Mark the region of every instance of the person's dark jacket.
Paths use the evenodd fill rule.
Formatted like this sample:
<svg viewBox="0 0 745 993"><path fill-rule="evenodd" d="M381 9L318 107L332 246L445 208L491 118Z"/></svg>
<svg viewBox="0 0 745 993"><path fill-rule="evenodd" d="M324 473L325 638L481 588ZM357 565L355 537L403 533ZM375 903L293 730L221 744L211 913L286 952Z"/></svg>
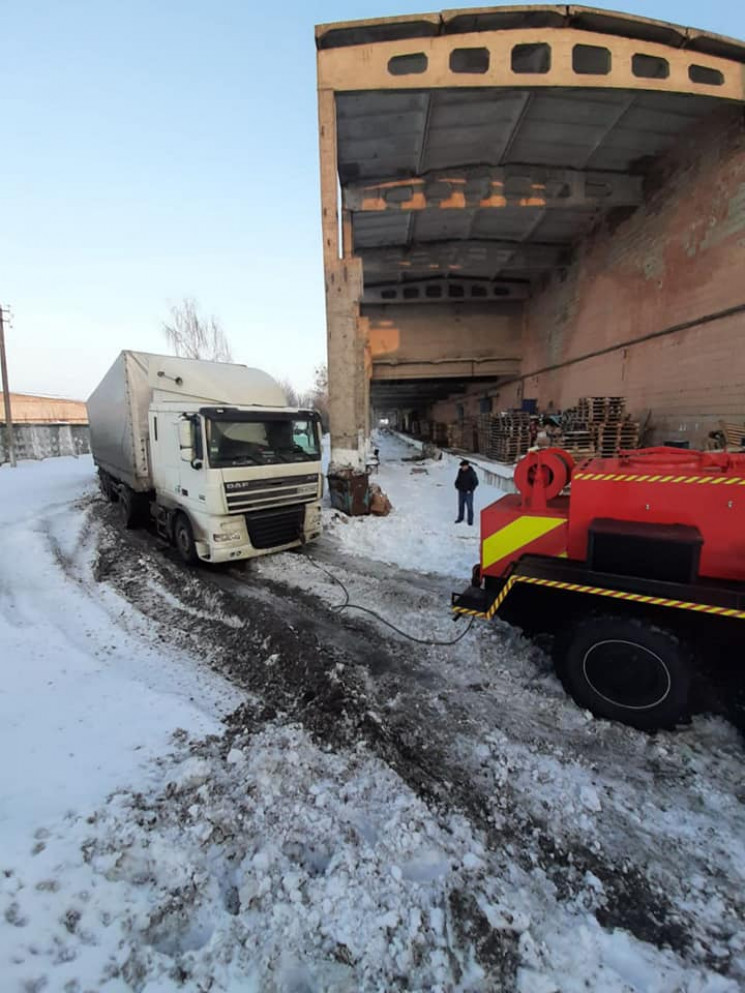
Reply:
<svg viewBox="0 0 745 993"><path fill-rule="evenodd" d="M454 485L457 490L467 492L474 491L479 484L477 474L471 465L464 469L459 469Z"/></svg>

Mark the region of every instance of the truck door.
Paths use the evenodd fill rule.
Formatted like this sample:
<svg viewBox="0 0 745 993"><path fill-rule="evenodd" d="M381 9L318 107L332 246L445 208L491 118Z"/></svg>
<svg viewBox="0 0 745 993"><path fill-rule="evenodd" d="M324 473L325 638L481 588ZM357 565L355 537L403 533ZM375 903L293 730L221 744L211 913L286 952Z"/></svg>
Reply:
<svg viewBox="0 0 745 993"><path fill-rule="evenodd" d="M179 483L180 461L177 417L172 412L158 411L151 411L149 415L149 427L151 456L151 468L154 488L159 498L166 497L166 504L177 500Z"/></svg>
<svg viewBox="0 0 745 993"><path fill-rule="evenodd" d="M177 421L178 451L179 455L177 492L180 498L178 502L186 507L192 506L195 510L204 512L205 508L207 474L204 448L202 418L195 414Z"/></svg>

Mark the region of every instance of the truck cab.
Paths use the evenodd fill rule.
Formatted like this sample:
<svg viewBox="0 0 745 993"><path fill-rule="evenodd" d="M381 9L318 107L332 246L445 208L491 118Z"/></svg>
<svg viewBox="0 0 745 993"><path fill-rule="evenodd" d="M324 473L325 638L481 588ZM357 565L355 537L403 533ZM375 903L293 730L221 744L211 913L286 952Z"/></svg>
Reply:
<svg viewBox="0 0 745 993"><path fill-rule="evenodd" d="M287 407L281 387L266 373L240 365L123 351L88 401L92 449L104 493L119 506L123 522L130 527L144 518L152 518L160 535L173 542L184 561L218 563L249 558L295 547L319 536L321 528L320 500L322 493L320 417L312 410Z"/></svg>
<svg viewBox="0 0 745 993"><path fill-rule="evenodd" d="M322 493L320 419L313 411L237 407L196 407L175 412L170 404L152 405L149 414L149 434L158 517L167 530L176 531L175 522L168 524L175 514L187 512L192 535L183 527L174 535L177 548L184 558L218 563L289 548L317 537L321 531L320 500Z"/></svg>

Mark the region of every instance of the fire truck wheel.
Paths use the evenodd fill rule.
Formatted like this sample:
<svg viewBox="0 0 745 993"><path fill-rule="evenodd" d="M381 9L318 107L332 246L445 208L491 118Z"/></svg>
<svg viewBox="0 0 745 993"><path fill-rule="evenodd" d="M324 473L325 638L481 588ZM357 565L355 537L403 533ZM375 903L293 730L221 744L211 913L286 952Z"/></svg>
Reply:
<svg viewBox="0 0 745 993"><path fill-rule="evenodd" d="M566 649L558 665L559 674L567 690L579 704L600 717L619 721L646 730L672 727L686 715L691 681L692 662L688 651L675 634L641 618L607 615L580 621L571 631Z"/></svg>
<svg viewBox="0 0 745 993"><path fill-rule="evenodd" d="M192 526L185 514L179 512L174 526L173 537L174 543L180 557L186 565L193 565L197 563L198 559L195 544Z"/></svg>

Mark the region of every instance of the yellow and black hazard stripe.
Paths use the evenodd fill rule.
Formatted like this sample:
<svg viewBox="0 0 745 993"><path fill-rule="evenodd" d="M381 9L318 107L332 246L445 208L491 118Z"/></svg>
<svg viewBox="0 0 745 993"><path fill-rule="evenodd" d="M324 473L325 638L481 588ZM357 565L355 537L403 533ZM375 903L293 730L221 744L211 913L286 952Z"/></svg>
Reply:
<svg viewBox="0 0 745 993"><path fill-rule="evenodd" d="M701 613L745 620L745 611L718 606L653 596L536 577L517 575L512 575L507 581L487 611L480 611L453 606L453 611L464 615L482 618L488 620L492 619L506 598L517 583L524 583L597 596Z"/></svg>
<svg viewBox="0 0 745 993"><path fill-rule="evenodd" d="M668 475L595 473L582 471L573 473L572 480L607 481L614 481L658 483L706 484L727 486L740 485L745 486L745 478L709 475Z"/></svg>
<svg viewBox="0 0 745 993"><path fill-rule="evenodd" d="M482 569L490 568L496 563L515 555L520 550L525 550L536 542L561 528L566 529L568 519L564 516L543 516L524 514L514 519L495 531L482 541ZM559 539L559 547L566 548L565 541ZM549 553L555 550L550 548Z"/></svg>

